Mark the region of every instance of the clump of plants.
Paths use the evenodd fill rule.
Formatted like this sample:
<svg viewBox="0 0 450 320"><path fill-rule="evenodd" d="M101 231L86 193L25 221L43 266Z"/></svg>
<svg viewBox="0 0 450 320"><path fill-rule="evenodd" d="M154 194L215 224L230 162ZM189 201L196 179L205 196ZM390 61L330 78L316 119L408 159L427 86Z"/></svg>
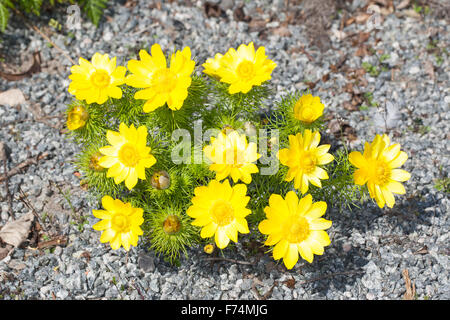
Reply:
<svg viewBox="0 0 450 320"><path fill-rule="evenodd" d="M16 10L22 14L32 14L39 16L44 8L52 8L62 4L66 4L68 5L75 4L79 5L82 10L93 23L97 26L105 8L107 7L108 0L51 0L47 1L39 0L0 0L0 31L4 32L8 24L11 12L16 12Z"/></svg>
<svg viewBox="0 0 450 320"><path fill-rule="evenodd" d="M90 61L81 58L71 69L69 92L76 97L67 109L67 127L71 136L80 147L76 164L90 193L101 200L101 208L92 212L99 220L92 228L101 232L100 242L109 243L112 249L129 249L141 240L172 263L176 262L181 254L187 254L185 249L201 243L208 254L216 247L222 250L250 234L262 240L275 260L282 259L288 269L292 269L300 257L312 264L314 255L322 255L331 241L326 230L332 226L332 222L324 218L329 203L350 207L370 197L375 200L380 208L394 206L394 194L405 194L402 182L410 179L410 173L398 168L407 160L407 154L385 134L376 136L371 142L365 142L364 152L341 150L330 154L330 144L323 144L320 132L324 125L323 115L326 109L319 97L303 92L286 95L279 101L269 100L273 93L269 83L276 63L268 58L264 47L255 48L252 42L207 59L198 71L198 62L192 59L190 47L186 47L166 56L158 44L151 45L150 52L141 49L138 60L129 60L125 66L117 66L117 59L97 52Z"/></svg>

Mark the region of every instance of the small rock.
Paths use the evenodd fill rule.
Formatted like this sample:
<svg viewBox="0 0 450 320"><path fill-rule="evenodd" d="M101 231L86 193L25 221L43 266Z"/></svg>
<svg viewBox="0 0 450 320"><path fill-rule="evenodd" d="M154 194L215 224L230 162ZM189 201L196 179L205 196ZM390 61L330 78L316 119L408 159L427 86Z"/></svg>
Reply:
<svg viewBox="0 0 450 320"><path fill-rule="evenodd" d="M154 271L155 269L154 258L147 254L140 254L138 258L138 265L140 269L146 273L149 273Z"/></svg>
<svg viewBox="0 0 450 320"><path fill-rule="evenodd" d="M0 105L7 105L12 107L25 103L26 101L25 97L20 89L11 89L0 93Z"/></svg>

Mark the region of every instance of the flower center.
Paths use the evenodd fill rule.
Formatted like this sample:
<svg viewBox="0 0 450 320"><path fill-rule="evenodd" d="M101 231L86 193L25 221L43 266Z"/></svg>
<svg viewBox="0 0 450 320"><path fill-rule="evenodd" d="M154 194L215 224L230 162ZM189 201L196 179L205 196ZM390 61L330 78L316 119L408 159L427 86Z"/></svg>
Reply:
<svg viewBox="0 0 450 320"><path fill-rule="evenodd" d="M313 113L313 110L309 107L305 107L302 111L302 118L306 120L308 120L312 117Z"/></svg>
<svg viewBox="0 0 450 320"><path fill-rule="evenodd" d="M118 156L119 159L122 163L123 164L128 167L135 167L138 163L140 159L139 153L138 152L134 146L130 144L124 144L119 151Z"/></svg>
<svg viewBox="0 0 450 320"><path fill-rule="evenodd" d="M309 152L306 152L302 155L304 156L300 158L300 166L303 170L304 172L308 174L312 173L315 169L317 161L316 157L313 153Z"/></svg>
<svg viewBox="0 0 450 320"><path fill-rule="evenodd" d="M92 83L95 87L102 88L106 88L110 83L111 78L109 74L104 70L97 70L91 75L90 79Z"/></svg>
<svg viewBox="0 0 450 320"><path fill-rule="evenodd" d="M299 243L307 239L309 235L310 231L309 223L307 221L304 217L292 216L287 222L284 227L285 234L287 235L286 238L290 243Z"/></svg>
<svg viewBox="0 0 450 320"><path fill-rule="evenodd" d="M163 225L163 230L166 234L171 235L175 234L179 232L181 228L181 223L179 217L175 215L170 215L164 220Z"/></svg>
<svg viewBox="0 0 450 320"><path fill-rule="evenodd" d="M222 200L216 200L211 209L211 215L213 220L216 224L220 226L224 226L230 224L234 219L234 210L232 206L228 201Z"/></svg>
<svg viewBox="0 0 450 320"><path fill-rule="evenodd" d="M165 68L163 69L157 70L154 74L152 78L152 83L156 91L160 93L163 92L169 92L175 88L176 86L176 82L177 80L175 74L168 69L169 68Z"/></svg>
<svg viewBox="0 0 450 320"><path fill-rule="evenodd" d="M390 176L390 169L387 164L383 161L375 160L373 164L370 166L371 170L370 177L371 175L371 180L373 180L376 185L382 186L389 182Z"/></svg>
<svg viewBox="0 0 450 320"><path fill-rule="evenodd" d="M112 218L112 225L113 229L117 232L128 232L129 230L129 225L128 218L124 215L121 213L116 213Z"/></svg>
<svg viewBox="0 0 450 320"><path fill-rule="evenodd" d="M226 152L226 159L225 163L233 165L233 167L241 167L243 164L244 158L244 154L243 150L239 149L237 145L234 145L233 148L228 148Z"/></svg>
<svg viewBox="0 0 450 320"><path fill-rule="evenodd" d="M237 75L244 80L249 80L254 77L255 72L253 63L247 60L243 60L238 66L237 69Z"/></svg>

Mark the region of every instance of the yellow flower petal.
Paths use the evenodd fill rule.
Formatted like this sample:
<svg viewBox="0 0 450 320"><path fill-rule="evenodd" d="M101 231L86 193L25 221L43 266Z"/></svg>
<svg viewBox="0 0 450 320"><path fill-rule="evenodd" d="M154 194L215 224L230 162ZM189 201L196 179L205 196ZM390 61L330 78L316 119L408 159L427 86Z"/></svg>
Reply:
<svg viewBox="0 0 450 320"><path fill-rule="evenodd" d="M296 244L289 244L289 245L285 254L283 258L283 261L287 269L292 269L297 262L298 260L298 254L299 252Z"/></svg>
<svg viewBox="0 0 450 320"><path fill-rule="evenodd" d="M393 180L402 182L410 179L411 175L410 173L404 170L400 169L393 169L391 172L391 176L389 177Z"/></svg>
<svg viewBox="0 0 450 320"><path fill-rule="evenodd" d="M275 260L276 260L280 259L284 257L287 251L289 246L289 242L285 240L282 240L276 244L273 251L273 256Z"/></svg>

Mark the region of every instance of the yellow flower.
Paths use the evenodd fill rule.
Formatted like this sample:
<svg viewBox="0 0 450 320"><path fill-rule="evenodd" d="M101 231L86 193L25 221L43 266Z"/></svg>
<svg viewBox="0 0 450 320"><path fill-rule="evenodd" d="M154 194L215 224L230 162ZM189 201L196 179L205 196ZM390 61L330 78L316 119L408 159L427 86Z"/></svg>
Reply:
<svg viewBox="0 0 450 320"><path fill-rule="evenodd" d="M143 216L143 209L139 208L135 208L129 203L124 203L118 199L114 199L109 196L104 196L102 199L102 205L107 210L93 210L93 215L102 220L93 225L93 230L103 231L100 238L100 242L104 243L109 242L112 249L114 250L118 249L122 246L128 251L131 245L137 246L138 238L143 232L140 226L144 221Z"/></svg>
<svg viewBox="0 0 450 320"><path fill-rule="evenodd" d="M362 185L367 184L368 189L371 197L375 199L379 207L383 208L385 204L392 209L395 202L393 193L400 194L405 194L405 190L401 182L409 180L411 175L407 171L397 168L403 165L408 158L407 154L403 151L400 151L400 143L390 145L390 139L385 133L383 136L377 135L371 143L366 142L364 148L364 154L354 151L349 154L349 160L357 169L354 174L355 184Z"/></svg>
<svg viewBox="0 0 450 320"><path fill-rule="evenodd" d="M200 234L202 238L209 238L215 235L215 242L218 248L223 249L229 244L230 239L236 243L238 239L238 232L243 233L249 233L248 225L245 218L252 210L245 208L250 198L246 196L247 188L245 184L238 184L231 187L228 179L222 183L216 180L212 180L207 186L201 186L194 189L195 196L192 199L193 205L186 210L187 215L195 219L191 225L202 227Z"/></svg>
<svg viewBox="0 0 450 320"><path fill-rule="evenodd" d="M88 112L86 110L83 106L79 105L80 106L76 106L71 110L69 111L67 121L67 128L70 130L75 130L84 127L89 116Z"/></svg>
<svg viewBox="0 0 450 320"><path fill-rule="evenodd" d="M209 167L210 170L216 172L216 179L221 181L230 175L235 183L240 179L245 183L248 184L252 181L251 174L259 171L254 162L262 156L257 153L257 147L256 143L248 143L245 134L240 135L237 131L233 130L224 133L222 130L219 134L217 138L211 137L211 144L204 147L204 152L207 158L213 162Z"/></svg>
<svg viewBox="0 0 450 320"><path fill-rule="evenodd" d="M189 46L171 55L170 64L170 68L167 68L166 59L159 44L154 44L151 48L151 56L147 51L143 50L139 51L140 61L131 59L128 63L128 69L133 73L127 76L126 81L127 85L137 88L144 88L134 94L134 98L147 100L143 107L143 112L151 112L167 103L168 107L173 110L179 110L182 106L184 101L188 95L188 89L191 84L191 75L195 67L195 61L191 60L191 52Z"/></svg>
<svg viewBox="0 0 450 320"><path fill-rule="evenodd" d="M90 62L82 58L79 58L79 65L72 66L71 70L71 74L69 77L72 81L69 86L68 91L72 94L79 100L85 100L89 104L94 103L102 104L106 102L109 97L120 99L122 96L122 91L118 86L122 85L125 81L126 68L122 66L116 67L116 56L110 60L108 54L101 55L99 52L95 53Z"/></svg>
<svg viewBox="0 0 450 320"><path fill-rule="evenodd" d="M326 203L322 201L313 203L311 195L307 195L299 200L295 192L289 191L284 200L279 194L273 194L269 199L269 206L265 207L266 219L260 222L258 228L262 234L268 235L265 245L270 246L274 246L273 255L274 259L277 260L282 258L286 268L291 269L298 262L298 255L300 252L301 257L312 264L314 255L322 255L324 251L324 247L330 245L330 240L328 234L324 230L331 227L332 222L321 218L324 214L327 208Z"/></svg>
<svg viewBox="0 0 450 320"><path fill-rule="evenodd" d="M210 243L204 246L204 252L208 254L212 254L214 250L215 247L214 244Z"/></svg>
<svg viewBox="0 0 450 320"><path fill-rule="evenodd" d="M306 123L311 123L318 119L319 117L323 115L324 105L320 101L320 97L315 97L310 94L308 94L301 97L296 103L294 107L294 117L299 120Z"/></svg>
<svg viewBox="0 0 450 320"><path fill-rule="evenodd" d="M125 180L126 187L130 190L137 184L138 178L144 180L146 179L145 169L150 167L157 162L154 156L150 154L151 148L146 146L147 140L147 129L144 125L136 129L132 124L129 128L122 122L119 127L119 132L115 132L110 130L107 131L107 140L112 145L98 149L105 156L100 159L99 164L103 167L108 168L107 177L114 177L115 184L119 184Z"/></svg>
<svg viewBox="0 0 450 320"><path fill-rule="evenodd" d="M220 62L223 56L222 54L218 53L217 53L214 58L208 58L204 64L202 65L204 68L204 73L213 77L214 77L218 78L219 76L217 72L220 67Z"/></svg>
<svg viewBox="0 0 450 320"><path fill-rule="evenodd" d="M321 183L320 179L329 179L327 172L318 165L324 165L334 160L334 158L331 154L327 153L331 145L322 145L318 146L320 141L320 132L312 132L309 129L305 130L303 136L300 132L296 136L292 135L289 136L289 148L287 148L280 150L278 156L282 164L289 167L285 180L290 181L294 180L294 187L301 190L301 194L305 194L308 190L309 182L317 187L321 188Z"/></svg>
<svg viewBox="0 0 450 320"><path fill-rule="evenodd" d="M271 74L276 65L272 60L267 59L264 47L259 47L257 51L255 52L253 41L248 45L243 44L238 47L237 51L233 48L229 49L227 53L220 59L220 68L215 72L222 82L230 84L229 89L229 94L234 94L240 92L247 93L251 90L253 86L259 86L264 82L271 79Z"/></svg>

